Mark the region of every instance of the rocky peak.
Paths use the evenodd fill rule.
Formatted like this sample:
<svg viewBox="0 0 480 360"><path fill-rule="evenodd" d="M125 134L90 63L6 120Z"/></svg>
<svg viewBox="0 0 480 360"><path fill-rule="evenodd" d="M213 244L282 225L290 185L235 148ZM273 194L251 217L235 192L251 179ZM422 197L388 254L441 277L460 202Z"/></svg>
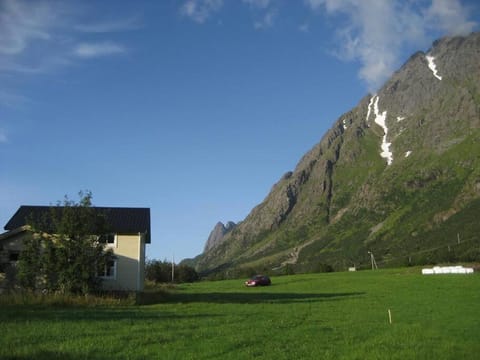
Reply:
<svg viewBox="0 0 480 360"><path fill-rule="evenodd" d="M218 222L213 229L210 234L204 248L204 252L208 251L216 247L222 243L224 239L225 235L234 229L236 225L234 222L230 221L225 224Z"/></svg>

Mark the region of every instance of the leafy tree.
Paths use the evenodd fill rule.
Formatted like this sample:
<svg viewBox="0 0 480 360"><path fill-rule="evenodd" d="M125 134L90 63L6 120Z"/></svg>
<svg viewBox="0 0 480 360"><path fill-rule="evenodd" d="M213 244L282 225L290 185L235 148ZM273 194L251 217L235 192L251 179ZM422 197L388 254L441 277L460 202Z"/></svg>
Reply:
<svg viewBox="0 0 480 360"><path fill-rule="evenodd" d="M57 260L58 252L56 247L53 241L49 238L45 238L43 242L43 246L42 259L41 264L43 272L45 275L45 288L51 291L57 290L58 282L58 275L60 271L59 263Z"/></svg>
<svg viewBox="0 0 480 360"><path fill-rule="evenodd" d="M285 275L294 275L295 273L293 264L287 263L284 270L285 271Z"/></svg>
<svg viewBox="0 0 480 360"><path fill-rule="evenodd" d="M197 272L196 272L194 268L187 265L181 264L183 265L178 265L175 270L175 280L181 283L190 282L194 282L199 280L199 276Z"/></svg>
<svg viewBox="0 0 480 360"><path fill-rule="evenodd" d="M30 219L29 223L33 234L31 238L25 242L25 248L19 259L19 272L20 282L23 287L34 290L40 286L47 291L58 291L66 293L88 294L98 289L101 281L97 275L99 269L103 268L111 255L111 251L106 251L97 234L104 234L108 232L105 214L99 214L92 206L92 192L79 192L80 199L78 203L65 197L63 201L50 209L49 216L43 219Z"/></svg>
<svg viewBox="0 0 480 360"><path fill-rule="evenodd" d="M146 279L152 281L156 283L161 283L170 282L172 277L172 266L171 262L156 260L149 260L146 264L145 269L145 273Z"/></svg>
<svg viewBox="0 0 480 360"><path fill-rule="evenodd" d="M19 285L24 288L32 291L36 291L41 274L41 267L42 263L40 255L41 253L41 240L39 235L35 235L28 237L24 240L23 249L19 257L18 272L17 276L19 281Z"/></svg>
<svg viewBox="0 0 480 360"><path fill-rule="evenodd" d="M146 279L152 281L156 283L164 283L172 281L172 263L166 260L162 261L158 260L149 260L146 264L145 269L145 273ZM180 283L189 282L193 282L199 280L199 276L195 269L187 265L175 265L174 270L174 281Z"/></svg>

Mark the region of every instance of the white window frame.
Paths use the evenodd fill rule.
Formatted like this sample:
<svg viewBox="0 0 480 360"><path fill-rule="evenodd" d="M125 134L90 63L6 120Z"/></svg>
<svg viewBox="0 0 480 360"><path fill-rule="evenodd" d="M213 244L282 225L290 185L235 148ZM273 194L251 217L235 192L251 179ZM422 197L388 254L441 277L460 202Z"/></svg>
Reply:
<svg viewBox="0 0 480 360"><path fill-rule="evenodd" d="M117 246L117 234L113 233L113 234L111 233L109 234L105 234L105 236L112 235L113 235L113 243L111 243L105 242L104 245L105 247L116 248Z"/></svg>
<svg viewBox="0 0 480 360"><path fill-rule="evenodd" d="M111 275L103 275L97 276L101 279L106 280L116 280L117 276L117 267L118 259L111 259L107 261L111 261L113 262L113 266L110 268L113 268L113 274ZM104 273L105 274L106 274L108 273L107 268L108 264L109 263L105 264Z"/></svg>

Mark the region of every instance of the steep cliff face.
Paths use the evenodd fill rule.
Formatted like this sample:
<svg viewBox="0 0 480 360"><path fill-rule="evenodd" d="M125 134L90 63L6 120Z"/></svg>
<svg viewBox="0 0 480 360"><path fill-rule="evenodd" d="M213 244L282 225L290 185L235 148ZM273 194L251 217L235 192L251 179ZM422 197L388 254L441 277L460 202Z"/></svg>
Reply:
<svg viewBox="0 0 480 360"><path fill-rule="evenodd" d="M419 52L413 55L385 84L377 93L364 97L355 108L340 117L317 145L312 148L299 162L294 171L287 173L274 185L264 201L253 209L247 217L212 247L207 243L204 253L194 260L198 270L205 271L245 266L271 268L278 268L287 263L295 263L301 268L310 269L320 263L328 263L340 268L354 264L368 263L368 250L376 250L378 259L388 265L416 257L418 262L439 259L442 255L427 252L448 243L456 231L471 240L480 228L476 221L468 220L480 205L480 34L475 33L467 37L444 38L436 42L427 53ZM457 248L455 256L465 258L480 256L465 245Z"/></svg>
<svg viewBox="0 0 480 360"><path fill-rule="evenodd" d="M221 223L223 222L218 222L210 234L204 248L204 252L208 252L215 247L220 245L224 239L226 234L234 229L236 225L234 222L230 221L225 224Z"/></svg>

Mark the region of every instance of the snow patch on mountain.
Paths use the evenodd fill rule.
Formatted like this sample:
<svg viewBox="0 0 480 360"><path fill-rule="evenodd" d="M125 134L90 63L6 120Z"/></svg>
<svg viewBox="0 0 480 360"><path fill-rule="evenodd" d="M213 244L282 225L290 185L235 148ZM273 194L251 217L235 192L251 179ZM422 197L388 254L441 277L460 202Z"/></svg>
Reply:
<svg viewBox="0 0 480 360"><path fill-rule="evenodd" d="M376 97L376 95L373 95L370 100L368 105L368 109L366 119L367 124L370 116L370 115L373 104Z"/></svg>
<svg viewBox="0 0 480 360"><path fill-rule="evenodd" d="M381 113L379 111L378 105L379 97L375 96L374 110L375 118L375 123L382 127L384 131L384 135L382 139L381 150L380 156L387 159L387 165L391 165L393 161L393 154L390 150L391 143L387 142L387 138L388 130L386 123L387 112L386 110Z"/></svg>
<svg viewBox="0 0 480 360"><path fill-rule="evenodd" d="M438 74L437 70L436 65L434 62L435 58L433 56L427 55L426 54L426 59L428 63L428 67L429 67L433 74L437 79L442 80L442 77L438 75Z"/></svg>

